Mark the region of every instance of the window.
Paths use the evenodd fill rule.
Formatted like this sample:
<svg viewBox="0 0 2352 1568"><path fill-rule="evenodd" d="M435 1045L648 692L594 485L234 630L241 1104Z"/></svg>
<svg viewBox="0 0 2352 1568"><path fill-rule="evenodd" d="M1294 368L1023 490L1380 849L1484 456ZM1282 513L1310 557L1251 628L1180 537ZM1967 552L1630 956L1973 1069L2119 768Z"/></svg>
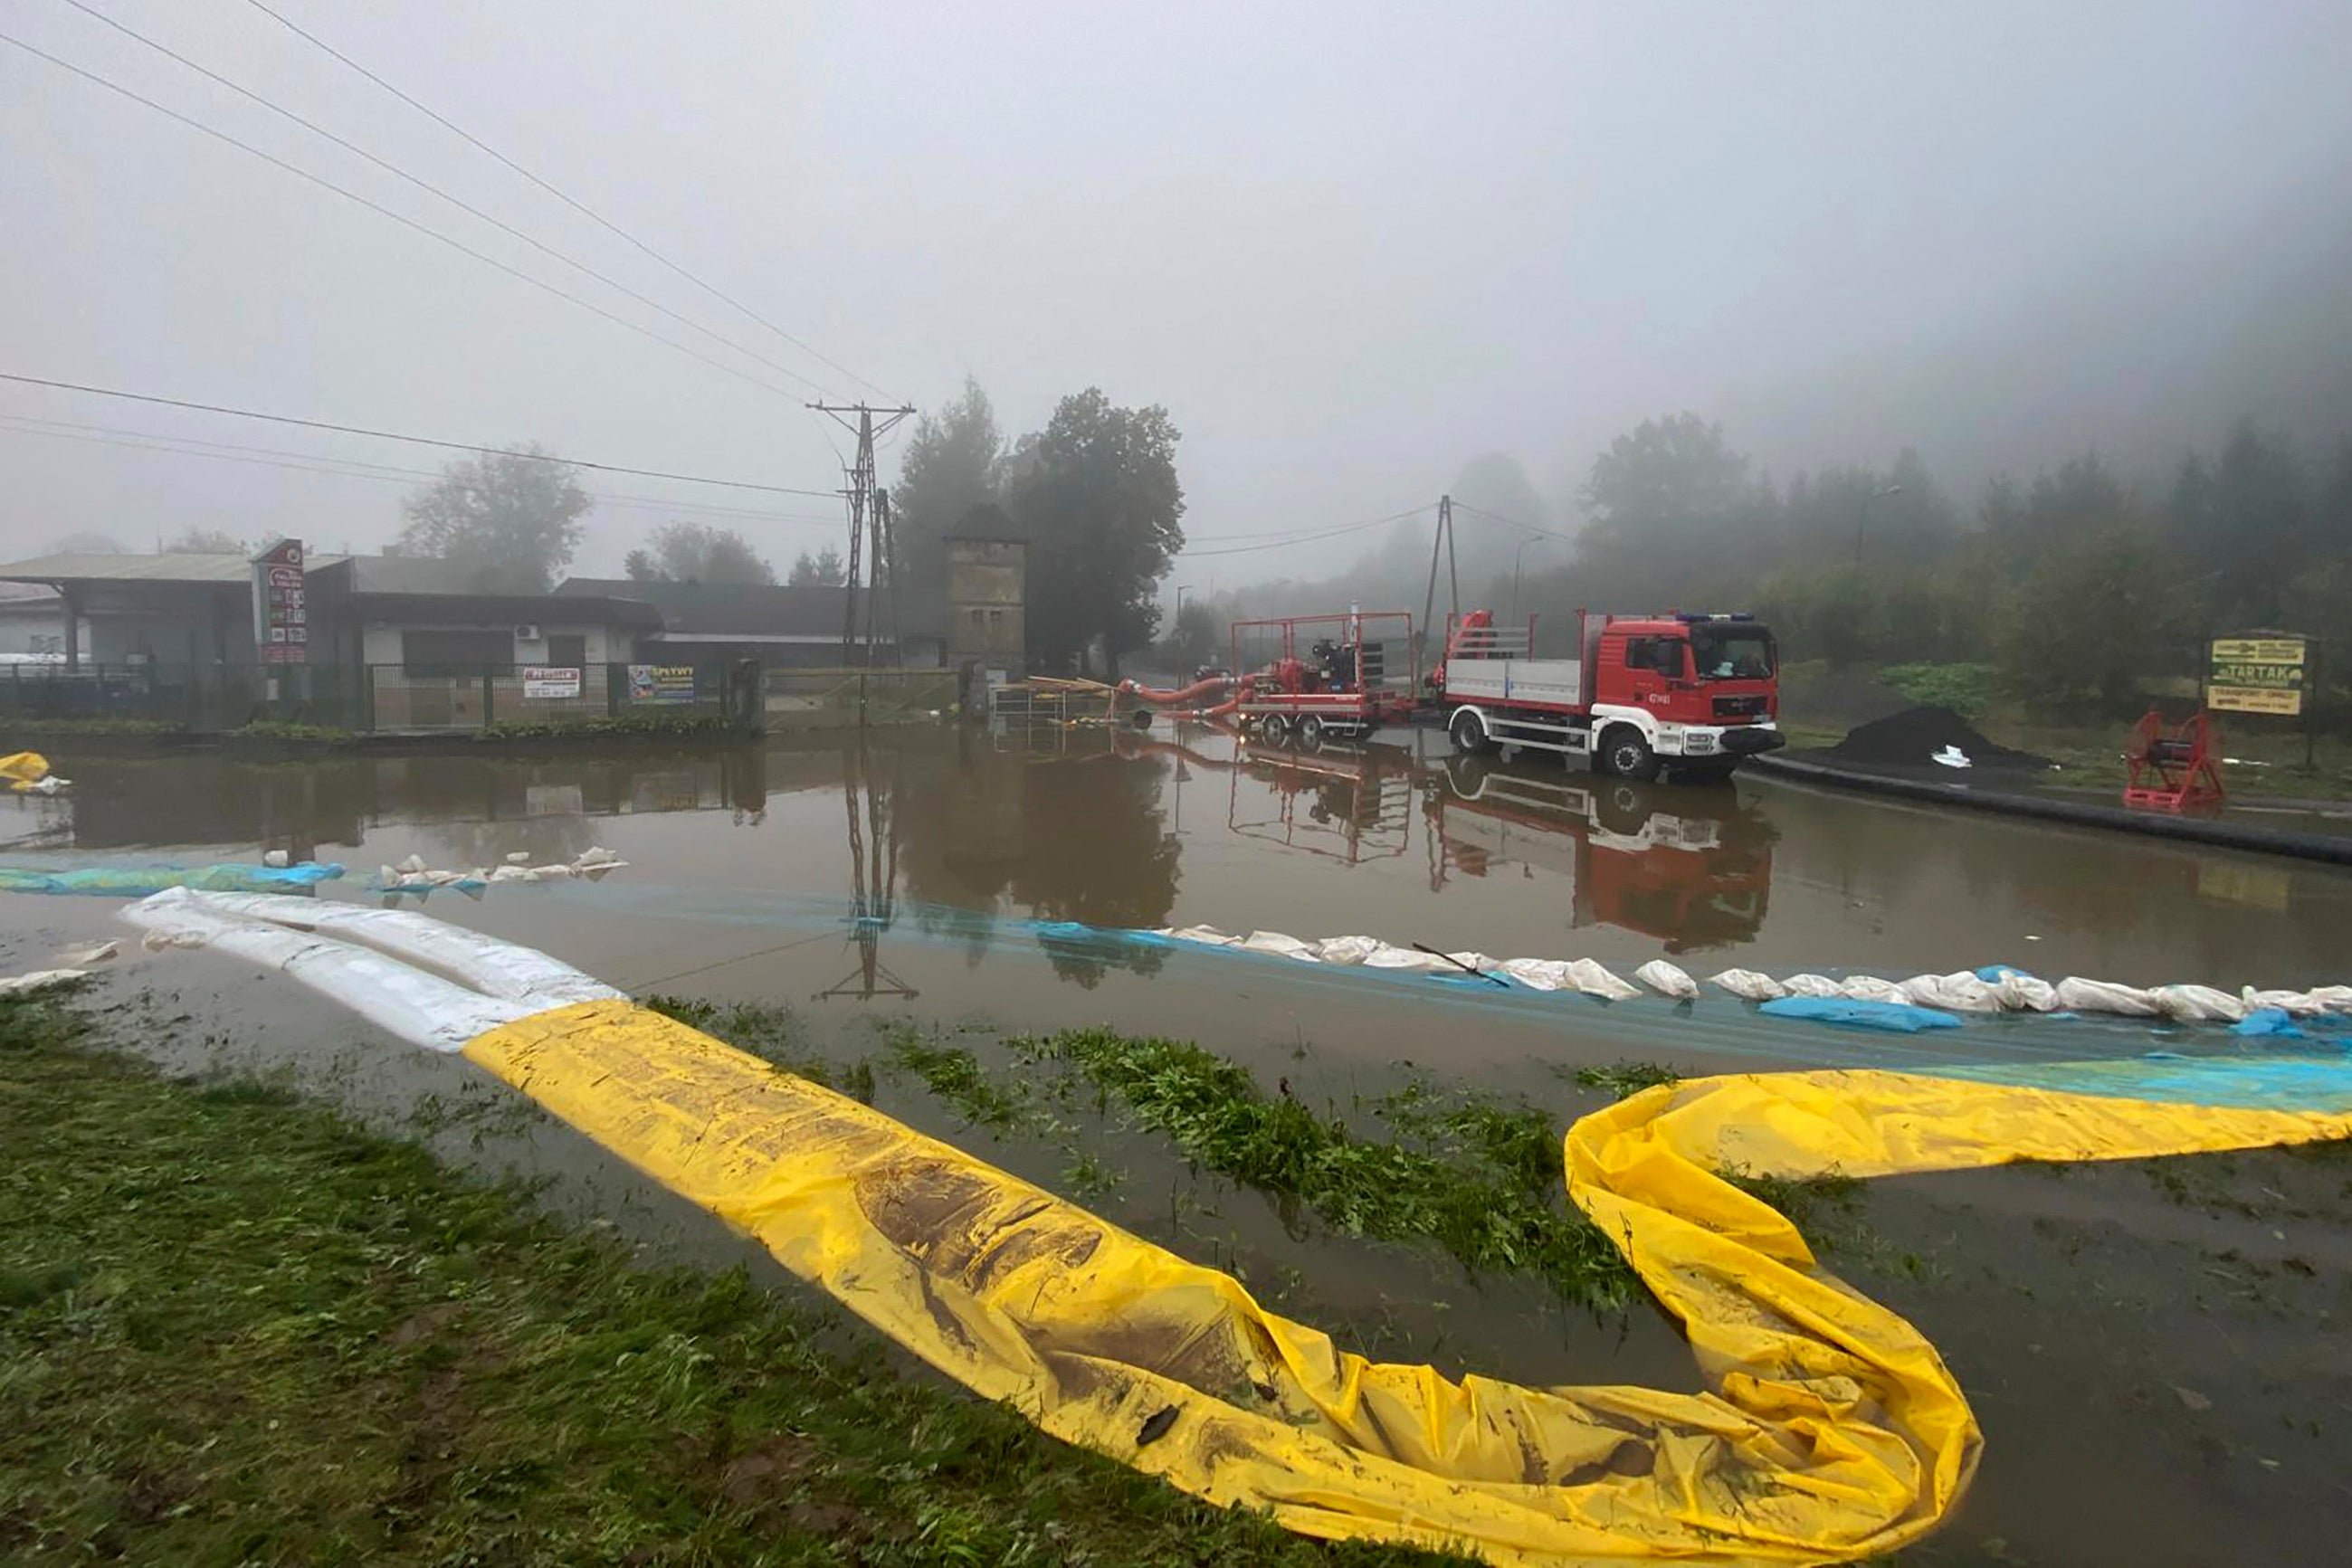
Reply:
<svg viewBox="0 0 2352 1568"><path fill-rule="evenodd" d="M1628 669L1652 672L1672 678L1681 678L1684 673L1683 643L1679 639L1667 637L1632 637L1627 640L1624 659Z"/></svg>
<svg viewBox="0 0 2352 1568"><path fill-rule="evenodd" d="M546 638L547 664L554 667L582 667L585 665L585 635L579 633L551 634Z"/></svg>
<svg viewBox="0 0 2352 1568"><path fill-rule="evenodd" d="M402 662L404 672L413 674L479 674L487 669L500 674L511 673L514 665L514 643L510 628L490 630L465 629L412 629L402 632Z"/></svg>
<svg viewBox="0 0 2352 1568"><path fill-rule="evenodd" d="M1749 623L1728 627L1697 626L1693 629L1692 643L1698 676L1701 680L1759 680L1771 678L1775 666L1775 646L1768 630Z"/></svg>

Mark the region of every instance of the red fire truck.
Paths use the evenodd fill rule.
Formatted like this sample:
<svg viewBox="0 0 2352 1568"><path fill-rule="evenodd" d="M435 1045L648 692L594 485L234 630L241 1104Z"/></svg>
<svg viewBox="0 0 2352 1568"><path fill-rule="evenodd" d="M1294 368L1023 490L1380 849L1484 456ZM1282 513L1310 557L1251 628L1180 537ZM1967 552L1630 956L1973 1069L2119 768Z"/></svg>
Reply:
<svg viewBox="0 0 2352 1568"><path fill-rule="evenodd" d="M1770 632L1747 614L1579 615L1578 657L1534 659L1534 622L1520 629L1496 628L1490 612L1478 610L1450 627L1444 658L1428 678L1456 749L1475 755L1501 747L1587 758L1603 772L1647 781L1667 768L1691 778L1727 776L1741 758L1785 744L1777 727L1777 649Z"/></svg>

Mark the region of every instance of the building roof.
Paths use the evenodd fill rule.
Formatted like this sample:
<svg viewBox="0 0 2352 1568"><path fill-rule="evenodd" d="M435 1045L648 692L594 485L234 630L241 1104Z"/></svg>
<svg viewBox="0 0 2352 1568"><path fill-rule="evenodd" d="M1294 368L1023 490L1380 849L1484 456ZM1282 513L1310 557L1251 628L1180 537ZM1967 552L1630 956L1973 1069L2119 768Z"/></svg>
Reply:
<svg viewBox="0 0 2352 1568"><path fill-rule="evenodd" d="M355 597L353 612L362 620L460 622L484 624L597 622L651 632L661 628L663 619L654 606L638 600L588 593L555 595L449 593L393 593Z"/></svg>
<svg viewBox="0 0 2352 1568"><path fill-rule="evenodd" d="M558 587L557 595L601 595L647 601L659 611L665 633L675 638L705 641L838 640L843 631L848 590L841 586L787 586L573 578Z"/></svg>
<svg viewBox="0 0 2352 1568"><path fill-rule="evenodd" d="M248 582L253 567L243 554L203 554L168 552L160 554L67 553L0 565L0 581L47 583L84 582L213 583L237 584ZM344 559L340 556L318 556L308 559L306 569L312 570Z"/></svg>

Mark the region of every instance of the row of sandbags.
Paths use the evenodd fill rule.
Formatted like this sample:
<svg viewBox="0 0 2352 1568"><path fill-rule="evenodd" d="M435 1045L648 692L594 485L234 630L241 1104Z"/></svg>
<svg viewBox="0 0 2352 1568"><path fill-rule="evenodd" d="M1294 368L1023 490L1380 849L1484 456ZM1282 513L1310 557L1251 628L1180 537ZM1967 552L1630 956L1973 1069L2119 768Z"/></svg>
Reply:
<svg viewBox="0 0 2352 1568"><path fill-rule="evenodd" d="M1804 972L1781 980L1752 969L1731 968L1709 977L1709 983L1739 998L1759 1002L1795 998L1889 1004L1961 1013L2070 1012L2165 1019L2176 1021L2238 1023L2268 1009L2296 1018L2352 1010L2352 986L2326 986L2305 991L2243 989L2236 994L2200 985L2175 984L2146 988L2072 976L2053 984L2011 967L1996 965L1974 971L1917 976L1898 981L1864 975L1839 979ZM1503 977L1540 991L1572 990L1609 1000L1632 999L1651 991L1680 1001L1697 998L1701 987L1684 969L1661 958L1636 967L1631 983L1595 960L1500 959L1475 951L1443 954L1354 935L1307 941L1276 932L1256 931L1239 936L1201 925L1153 932L1166 939L1326 964L1416 972L1462 971Z"/></svg>
<svg viewBox="0 0 2352 1568"><path fill-rule="evenodd" d="M593 882L628 864L614 852L600 846L588 849L572 861L530 864L528 852L509 853L499 867L448 870L429 868L420 856L412 854L398 864L381 866L376 887L384 892L424 894L441 887L473 893L492 884L507 883L540 883L580 879Z"/></svg>

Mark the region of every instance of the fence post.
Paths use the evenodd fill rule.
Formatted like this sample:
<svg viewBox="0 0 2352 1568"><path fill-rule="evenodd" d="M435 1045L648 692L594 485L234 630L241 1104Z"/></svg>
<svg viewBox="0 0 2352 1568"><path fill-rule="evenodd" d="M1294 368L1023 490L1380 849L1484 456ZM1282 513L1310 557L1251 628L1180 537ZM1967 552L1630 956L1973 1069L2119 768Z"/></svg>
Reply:
<svg viewBox="0 0 2352 1568"><path fill-rule="evenodd" d="M494 675L492 667L485 666L482 678L483 707L482 727L485 730L492 724L494 714Z"/></svg>

